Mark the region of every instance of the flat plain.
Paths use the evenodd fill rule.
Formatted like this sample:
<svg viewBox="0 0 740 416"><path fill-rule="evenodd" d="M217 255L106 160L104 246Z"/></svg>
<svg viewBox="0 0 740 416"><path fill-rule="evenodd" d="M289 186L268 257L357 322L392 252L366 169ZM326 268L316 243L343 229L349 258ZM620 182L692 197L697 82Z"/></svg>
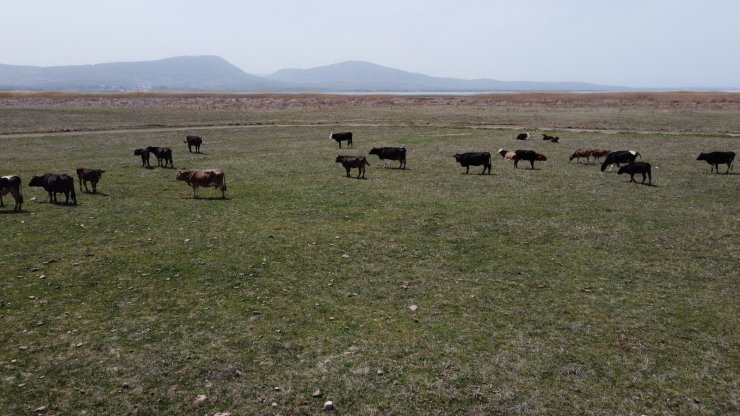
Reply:
<svg viewBox="0 0 740 416"><path fill-rule="evenodd" d="M97 95L0 93L0 175L21 175L25 200L22 213L13 214L10 194L0 210L3 237L0 241L0 414L277 414L322 414L325 400L334 401L337 414L548 414L680 415L740 413L738 287L740 264L740 172L709 174L709 165L695 160L701 151L740 150L740 94L702 93L611 94L496 94L473 96L146 94ZM636 149L653 167L652 186L629 183L628 177L567 159L576 148ZM106 169L96 195L77 191L78 205L50 204L44 190L27 186L31 176L50 172L74 174L76 166ZM373 146L406 146L408 169L386 168L372 155L365 180L349 178L334 160L338 154L366 155ZM224 168L229 189L225 201L214 189L202 189L196 201L185 183L175 181L176 169ZM173 148L175 169L144 169L132 150L149 145ZM494 156L492 175L466 174L451 156L464 151L490 151ZM499 149L530 148L546 155L549 161L517 168L494 153ZM355 148L338 149L329 132L353 130ZM203 154L190 154L183 142L186 133L204 136ZM542 132L561 137L558 145L540 140ZM527 142L513 140L523 130L533 135Z"/></svg>

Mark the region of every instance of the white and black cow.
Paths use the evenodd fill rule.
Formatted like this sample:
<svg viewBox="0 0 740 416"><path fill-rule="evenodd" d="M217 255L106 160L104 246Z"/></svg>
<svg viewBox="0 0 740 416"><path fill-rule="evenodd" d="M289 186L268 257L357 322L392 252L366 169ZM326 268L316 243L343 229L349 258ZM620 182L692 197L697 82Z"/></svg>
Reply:
<svg viewBox="0 0 740 416"><path fill-rule="evenodd" d="M368 154L377 155L381 161L383 161L384 168L387 168L387 160L394 160L400 162L399 169L405 169L406 165L406 147L385 147L377 148L373 147Z"/></svg>
<svg viewBox="0 0 740 416"><path fill-rule="evenodd" d="M469 173L469 166L479 166L483 165L483 171L480 173L485 175L486 169L490 175L491 167L491 154L488 152L466 152L468 153L456 154L455 153L454 157L461 166L466 167L466 174Z"/></svg>
<svg viewBox="0 0 740 416"><path fill-rule="evenodd" d="M22 207L23 199L20 188L21 188L21 178L18 176L2 176L0 179L0 207L4 207L2 196L9 193L12 195L15 201L14 211L20 212Z"/></svg>
<svg viewBox="0 0 740 416"><path fill-rule="evenodd" d="M528 132L524 133L522 133L517 135L516 138L518 140L528 140L530 137L530 133Z"/></svg>
<svg viewBox="0 0 740 416"><path fill-rule="evenodd" d="M347 141L347 146L350 147L352 146L353 142L352 140L353 136L352 132L347 131L349 132L335 132L330 134L330 139L334 140L339 144L339 148L341 148L341 142L343 141Z"/></svg>
<svg viewBox="0 0 740 416"><path fill-rule="evenodd" d="M607 166L616 164L619 169L621 163L622 164L631 163L635 161L638 155L642 159L640 153L633 150L621 150L612 152L606 155L605 161L601 164L601 172L604 172ZM612 165L609 170L610 173L613 166Z"/></svg>

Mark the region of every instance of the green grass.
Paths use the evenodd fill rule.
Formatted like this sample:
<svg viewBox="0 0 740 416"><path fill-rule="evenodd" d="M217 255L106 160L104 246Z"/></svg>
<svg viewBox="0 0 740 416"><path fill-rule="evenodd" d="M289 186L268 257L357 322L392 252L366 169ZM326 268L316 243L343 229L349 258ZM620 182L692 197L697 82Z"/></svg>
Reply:
<svg viewBox="0 0 740 416"><path fill-rule="evenodd" d="M466 128L462 112L450 124L446 107L393 109L383 107L339 124L216 126L203 130L205 155L188 154L183 130L138 130L3 138L2 174L21 174L26 202L21 215L0 211L4 234L0 247L0 317L0 414L27 414L44 405L50 414L263 414L319 414L324 400L334 400L338 414L727 414L738 413L738 294L740 199L739 175L709 175L709 165L694 160L700 151L737 148L738 139L722 135L558 132L563 144L513 141L514 130ZM598 167L568 162L568 155L578 146L638 150L653 167L653 187L632 184L614 173L601 174ZM176 168L223 168L228 182L227 201L212 189L201 189L199 201L171 169L142 169L133 149L151 144L173 147ZM106 169L95 196L78 192L79 206L51 205L42 189L26 187L32 175L48 172L73 172L76 165ZM464 151L511 149L525 145L550 157L535 170L517 169L494 154L492 175L463 174L451 155ZM409 149L408 170L385 169L373 155L364 181L346 177L334 158L337 154L363 154L378 145L404 145ZM147 109L143 128L159 113L176 125L198 124L216 116L207 111L180 114L157 106ZM356 148L339 151L327 134L354 125ZM31 131L38 125L13 108L0 110L5 124ZM106 119L72 116L65 125L98 129ZM47 108L40 118L49 120L64 112L90 114L74 106L68 109ZM276 120L299 120L306 116L298 109L275 111ZM117 118L136 122L129 109L105 108ZM638 127L657 128L666 118L648 119ZM582 116L593 126L601 116L597 109ZM200 393L208 397L202 404L192 404ZM246 115L256 124L264 113ZM321 119L339 117L328 109ZM558 120L556 109L543 118ZM310 396L319 387L323 398Z"/></svg>

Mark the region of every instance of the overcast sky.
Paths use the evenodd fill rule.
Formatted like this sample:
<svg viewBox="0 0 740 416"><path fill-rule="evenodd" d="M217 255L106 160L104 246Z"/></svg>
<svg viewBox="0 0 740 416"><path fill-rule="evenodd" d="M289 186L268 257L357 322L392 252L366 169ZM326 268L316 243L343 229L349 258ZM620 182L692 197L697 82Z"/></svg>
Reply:
<svg viewBox="0 0 740 416"><path fill-rule="evenodd" d="M682 87L739 88L740 79L740 0L263 0L0 0L0 64L50 66L150 60L183 55L218 55L251 74L267 74L283 68L307 68L351 60L360 60L427 75L469 79L488 78L511 81L578 81L636 87Z"/></svg>

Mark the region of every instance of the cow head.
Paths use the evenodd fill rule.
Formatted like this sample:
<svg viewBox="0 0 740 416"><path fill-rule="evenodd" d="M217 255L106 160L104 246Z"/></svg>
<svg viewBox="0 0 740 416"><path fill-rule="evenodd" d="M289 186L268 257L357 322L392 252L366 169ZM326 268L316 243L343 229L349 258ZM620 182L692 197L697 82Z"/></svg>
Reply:
<svg viewBox="0 0 740 416"><path fill-rule="evenodd" d="M144 150L145 149L138 148L140 149L136 149L135 148L134 155L138 156L142 154Z"/></svg>
<svg viewBox="0 0 740 416"><path fill-rule="evenodd" d="M700 155L698 156L696 160L698 161L702 160L706 160L706 153L700 153Z"/></svg>
<svg viewBox="0 0 740 416"><path fill-rule="evenodd" d="M44 182L45 175L43 176L33 176L29 184L30 187L43 186Z"/></svg>
<svg viewBox="0 0 740 416"><path fill-rule="evenodd" d="M342 162L343 158L343 156L339 155L338 155L335 160L335 163L339 163Z"/></svg>
<svg viewBox="0 0 740 416"><path fill-rule="evenodd" d="M186 171L178 170L178 172L176 174L176 180L183 181L188 181L192 172L193 171Z"/></svg>
<svg viewBox="0 0 740 416"><path fill-rule="evenodd" d="M380 156L380 151L382 150L374 147L369 151L369 154L373 155L372 154Z"/></svg>

